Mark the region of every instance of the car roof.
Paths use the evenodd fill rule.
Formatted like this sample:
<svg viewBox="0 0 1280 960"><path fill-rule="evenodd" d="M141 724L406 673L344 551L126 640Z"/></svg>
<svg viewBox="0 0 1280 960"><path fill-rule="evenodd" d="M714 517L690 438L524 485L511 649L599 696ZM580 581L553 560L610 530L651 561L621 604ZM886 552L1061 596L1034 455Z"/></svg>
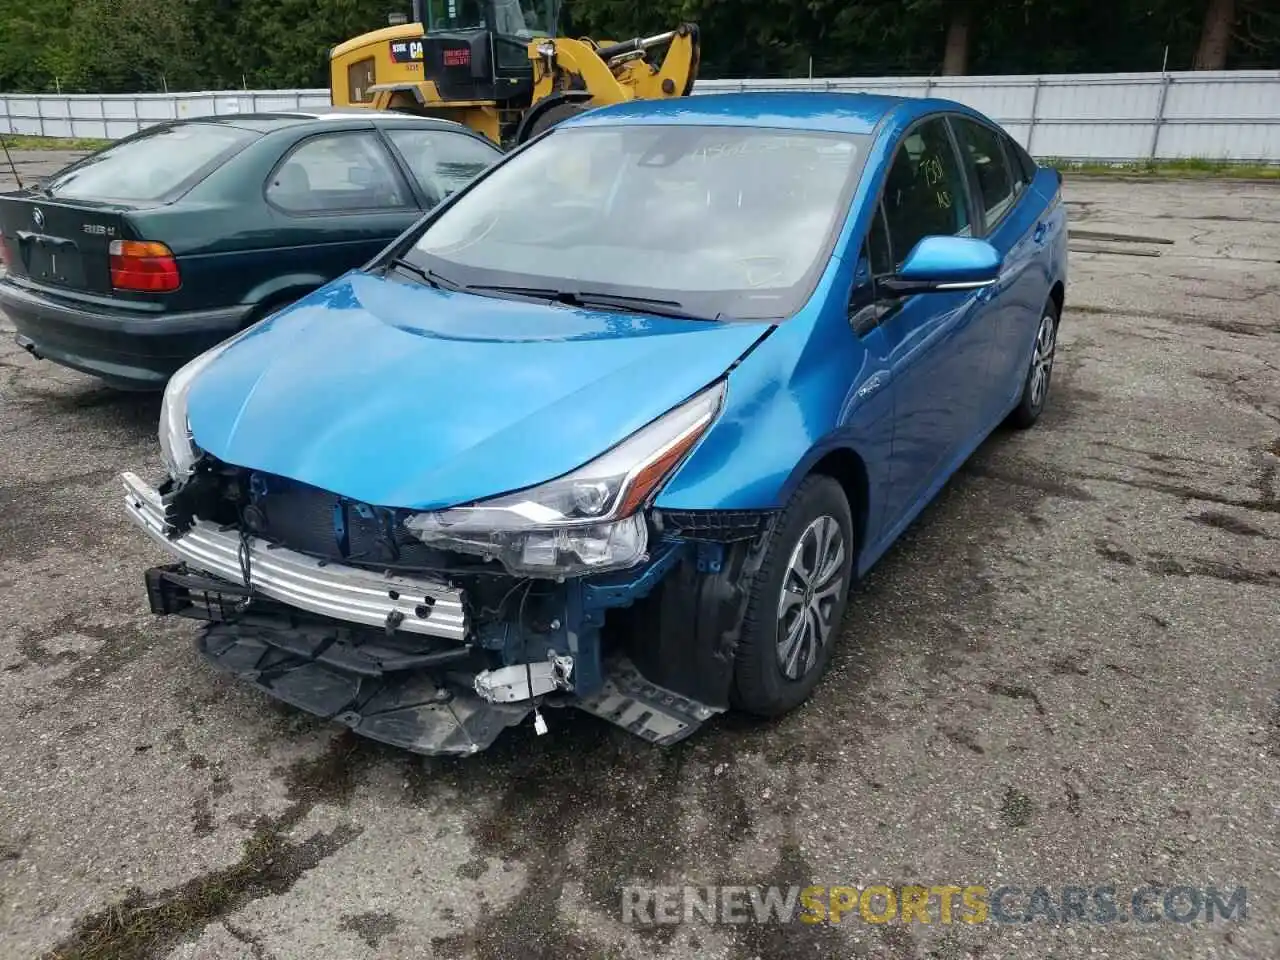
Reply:
<svg viewBox="0 0 1280 960"><path fill-rule="evenodd" d="M415 123L452 129L466 129L463 125L455 121L394 111L382 111L369 108L352 107L344 108L225 114L191 117L168 122L173 126L188 124L217 124L248 129L263 133L301 125L321 126L331 124L367 121L374 123Z"/></svg>
<svg viewBox="0 0 1280 960"><path fill-rule="evenodd" d="M561 126L597 126L646 124L752 126L866 135L873 133L887 117L901 124L924 114L941 110L971 113L969 109L958 103L932 98L910 98L868 93L776 90L772 91L713 93L663 100L635 100L595 109L562 122Z"/></svg>

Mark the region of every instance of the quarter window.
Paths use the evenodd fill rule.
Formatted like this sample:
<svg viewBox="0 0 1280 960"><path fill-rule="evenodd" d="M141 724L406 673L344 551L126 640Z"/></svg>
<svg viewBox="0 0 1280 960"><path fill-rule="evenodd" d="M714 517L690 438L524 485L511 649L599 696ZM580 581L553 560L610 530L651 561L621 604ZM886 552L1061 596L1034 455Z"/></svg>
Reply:
<svg viewBox="0 0 1280 960"><path fill-rule="evenodd" d="M954 122L963 153L975 175L986 224L989 229L1003 217L1016 199L1018 192L1003 146L1003 135L986 126L967 119L956 118Z"/></svg>
<svg viewBox="0 0 1280 960"><path fill-rule="evenodd" d="M1013 168L1015 177L1020 186L1019 191L1032 183L1035 177L1037 168L1034 160L1024 148L1011 138L1005 138L1004 143L1007 155Z"/></svg>
<svg viewBox="0 0 1280 960"><path fill-rule="evenodd" d="M932 235L968 235L971 231L965 182L944 120L928 120L909 133L900 146L887 176L883 201L893 262L900 268L920 239Z"/></svg>
<svg viewBox="0 0 1280 960"><path fill-rule="evenodd" d="M432 204L439 202L465 185L502 156L498 150L470 136L433 129L393 129L385 132L401 155Z"/></svg>
<svg viewBox="0 0 1280 960"><path fill-rule="evenodd" d="M894 267L891 248L883 211L883 205L877 207L868 235L867 246L869 264L872 275L878 277L884 276L893 272Z"/></svg>
<svg viewBox="0 0 1280 960"><path fill-rule="evenodd" d="M290 213L333 213L402 208L411 204L407 187L401 179L389 154L374 135L363 133L342 133L321 136L306 141L292 152L269 180L266 195L271 203Z"/></svg>

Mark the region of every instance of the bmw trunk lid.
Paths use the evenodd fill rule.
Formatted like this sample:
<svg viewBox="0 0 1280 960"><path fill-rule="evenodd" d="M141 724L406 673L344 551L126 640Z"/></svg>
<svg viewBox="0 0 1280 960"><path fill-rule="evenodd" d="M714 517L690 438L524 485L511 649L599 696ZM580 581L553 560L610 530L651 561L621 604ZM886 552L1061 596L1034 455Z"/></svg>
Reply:
<svg viewBox="0 0 1280 960"><path fill-rule="evenodd" d="M5 247L5 262L11 275L50 286L88 292L109 294L112 290L109 253L110 243L125 236L124 209L119 206L81 201L70 204L25 191L0 197L0 241Z"/></svg>

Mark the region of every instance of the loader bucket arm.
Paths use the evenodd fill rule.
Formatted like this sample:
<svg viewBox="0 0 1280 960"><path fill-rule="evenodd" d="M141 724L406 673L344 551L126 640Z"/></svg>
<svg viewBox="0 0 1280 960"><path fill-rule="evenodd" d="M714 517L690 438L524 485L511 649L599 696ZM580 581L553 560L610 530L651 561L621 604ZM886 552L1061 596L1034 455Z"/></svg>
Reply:
<svg viewBox="0 0 1280 960"><path fill-rule="evenodd" d="M663 34L598 46L589 40L561 38L530 43L529 55L534 64L534 103L568 91L584 91L593 107L635 99L664 99L689 95L697 76L700 50L697 25L683 24L676 29ZM662 50L661 67L655 67L648 57Z"/></svg>

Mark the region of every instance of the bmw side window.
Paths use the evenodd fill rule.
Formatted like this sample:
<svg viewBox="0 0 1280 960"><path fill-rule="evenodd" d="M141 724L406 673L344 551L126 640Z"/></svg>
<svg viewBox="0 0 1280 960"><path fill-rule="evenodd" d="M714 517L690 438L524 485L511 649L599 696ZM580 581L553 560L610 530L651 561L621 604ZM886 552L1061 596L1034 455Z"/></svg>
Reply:
<svg viewBox="0 0 1280 960"><path fill-rule="evenodd" d="M501 153L470 136L433 129L392 129L385 132L433 205L460 189L500 158Z"/></svg>
<svg viewBox="0 0 1280 960"><path fill-rule="evenodd" d="M945 123L941 118L926 121L908 134L900 145L886 179L882 202L887 226L888 247L894 270L901 267L918 242L926 236L968 236L971 232L966 182Z"/></svg>
<svg viewBox="0 0 1280 960"><path fill-rule="evenodd" d="M974 174L986 226L988 231L1001 220L1015 201L1019 192L1003 146L1004 135L984 125L968 119L956 117L953 121L957 136L967 163Z"/></svg>
<svg viewBox="0 0 1280 960"><path fill-rule="evenodd" d="M317 214L400 209L413 204L407 185L402 180L390 156L374 134L361 132L330 134L308 139L293 150L271 175L266 188L266 200L280 209L293 214Z"/></svg>

